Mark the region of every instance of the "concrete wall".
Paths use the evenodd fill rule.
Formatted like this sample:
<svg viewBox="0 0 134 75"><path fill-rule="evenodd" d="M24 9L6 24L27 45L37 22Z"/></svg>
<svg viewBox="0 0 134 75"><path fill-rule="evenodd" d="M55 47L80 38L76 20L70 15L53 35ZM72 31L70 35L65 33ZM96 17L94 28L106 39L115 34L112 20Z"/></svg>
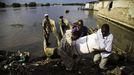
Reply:
<svg viewBox="0 0 134 75"><path fill-rule="evenodd" d="M100 1L102 2L95 3L94 6L94 10L98 10L103 8L107 8L109 4L109 1Z"/></svg>
<svg viewBox="0 0 134 75"><path fill-rule="evenodd" d="M94 6L94 10L99 10L100 7L99 7L101 3L97 3L99 4L95 3Z"/></svg>
<svg viewBox="0 0 134 75"><path fill-rule="evenodd" d="M124 8L128 8L130 3L130 1L128 0L123 1L121 0L116 0L118 1L113 1L113 7L112 8L120 7Z"/></svg>
<svg viewBox="0 0 134 75"><path fill-rule="evenodd" d="M134 18L134 0L115 0L114 2L113 0L112 8L110 9L115 9L119 8L119 10L122 9L127 9L128 12L125 12L121 11L128 16L130 18ZM110 5L111 1L101 1L99 2L94 4L94 10L98 10L105 9L109 10L109 3Z"/></svg>
<svg viewBox="0 0 134 75"><path fill-rule="evenodd" d="M94 10L98 10L102 8L103 5L102 2L98 2L100 3L95 3L94 6Z"/></svg>
<svg viewBox="0 0 134 75"><path fill-rule="evenodd" d="M85 5L85 9L93 9L94 8L94 4L92 3L86 3Z"/></svg>
<svg viewBox="0 0 134 75"><path fill-rule="evenodd" d="M128 15L130 18L134 18L134 0L132 0L129 2L129 6Z"/></svg>
<svg viewBox="0 0 134 75"><path fill-rule="evenodd" d="M125 8L129 7L129 6L131 2L131 0L115 0L117 1L113 1L113 7L112 8L120 7ZM111 1L101 1L97 3L96 3L94 7L95 10L97 7L97 9L100 8L108 8Z"/></svg>
<svg viewBox="0 0 134 75"><path fill-rule="evenodd" d="M86 3L85 6L85 8L89 8L89 3Z"/></svg>

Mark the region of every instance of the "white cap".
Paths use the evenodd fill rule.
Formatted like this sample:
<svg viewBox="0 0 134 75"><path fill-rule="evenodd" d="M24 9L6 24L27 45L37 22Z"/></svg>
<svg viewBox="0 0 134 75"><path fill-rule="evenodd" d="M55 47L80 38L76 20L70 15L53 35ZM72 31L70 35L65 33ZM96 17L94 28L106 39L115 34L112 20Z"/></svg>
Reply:
<svg viewBox="0 0 134 75"><path fill-rule="evenodd" d="M44 14L45 17L49 15L48 14Z"/></svg>

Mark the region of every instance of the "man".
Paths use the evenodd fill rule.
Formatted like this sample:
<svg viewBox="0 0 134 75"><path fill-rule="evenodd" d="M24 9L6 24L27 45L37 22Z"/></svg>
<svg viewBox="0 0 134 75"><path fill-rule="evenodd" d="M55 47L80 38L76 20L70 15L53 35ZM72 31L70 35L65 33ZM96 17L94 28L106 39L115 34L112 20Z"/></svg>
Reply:
<svg viewBox="0 0 134 75"><path fill-rule="evenodd" d="M99 67L102 69L106 70L106 68L107 70L106 65L109 55L111 55L112 51L112 46L113 36L110 32L109 29L110 31L109 26L108 24L103 24L103 27L102 25L101 29L98 30L97 33L98 40L100 49L99 50L97 49L93 49L96 51L100 51L98 52L94 55L94 59L92 60L96 63L99 63Z"/></svg>
<svg viewBox="0 0 134 75"><path fill-rule="evenodd" d="M66 30L71 29L71 24L70 26L69 21L62 16L60 16L59 19L60 31L62 36L65 34Z"/></svg>
<svg viewBox="0 0 134 75"><path fill-rule="evenodd" d="M46 44L48 47L49 43L48 41L50 33L55 32L56 32L55 21L49 18L48 14L44 14L44 18L45 17L42 22L43 30L44 36L46 40Z"/></svg>
<svg viewBox="0 0 134 75"><path fill-rule="evenodd" d="M83 25L83 21L82 20L78 20L75 24L74 22L74 26L72 30L72 40L75 40L79 38L80 37L86 36L88 32L88 28L87 27Z"/></svg>

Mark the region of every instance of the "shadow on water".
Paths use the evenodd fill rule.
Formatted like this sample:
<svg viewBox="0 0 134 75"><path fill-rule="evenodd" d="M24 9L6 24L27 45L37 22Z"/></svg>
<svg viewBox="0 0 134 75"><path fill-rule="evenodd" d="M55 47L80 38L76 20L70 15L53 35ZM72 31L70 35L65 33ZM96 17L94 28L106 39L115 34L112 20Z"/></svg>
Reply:
<svg viewBox="0 0 134 75"><path fill-rule="evenodd" d="M94 16L94 11L90 10L84 10L84 13L88 15L89 16Z"/></svg>
<svg viewBox="0 0 134 75"><path fill-rule="evenodd" d="M11 24L12 27L21 28L23 28L24 25L22 24Z"/></svg>
<svg viewBox="0 0 134 75"><path fill-rule="evenodd" d="M29 7L29 9L36 9L38 7Z"/></svg>
<svg viewBox="0 0 134 75"><path fill-rule="evenodd" d="M16 7L18 8L13 8L14 11L18 11L21 10L21 7Z"/></svg>
<svg viewBox="0 0 134 75"><path fill-rule="evenodd" d="M2 9L0 9L0 12L6 12L8 10Z"/></svg>

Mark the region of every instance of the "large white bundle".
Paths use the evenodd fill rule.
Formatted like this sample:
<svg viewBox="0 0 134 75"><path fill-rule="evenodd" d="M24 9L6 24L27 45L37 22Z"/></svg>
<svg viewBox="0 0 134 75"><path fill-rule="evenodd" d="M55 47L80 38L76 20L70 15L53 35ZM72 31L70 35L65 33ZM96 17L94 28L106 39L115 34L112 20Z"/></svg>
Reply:
<svg viewBox="0 0 134 75"><path fill-rule="evenodd" d="M58 51L58 53L61 57L63 63L66 67L67 68L72 68L74 64L74 62L78 61L79 59L79 57L76 59L73 58L73 54L82 54L80 55L92 52L94 49L93 48L99 49L99 46L97 41L97 37L96 33L90 35L84 36L86 37L81 37L75 41L72 41L71 38L72 35L71 30L67 30L61 41L61 45ZM64 48L65 47L67 48Z"/></svg>
<svg viewBox="0 0 134 75"><path fill-rule="evenodd" d="M82 37L75 41L77 42L73 43L76 44L76 48L78 52L82 54L85 53L93 52L95 47L95 49L99 49L99 44L97 40L98 40L97 37L96 33L86 36Z"/></svg>
<svg viewBox="0 0 134 75"><path fill-rule="evenodd" d="M85 53L89 53L90 51L90 53L94 51L94 47L95 49L99 49L99 45L97 35L98 34L94 33L93 34L82 37L81 37L75 41L72 42L71 37L72 35L71 30L67 30L65 34L65 38L68 44L72 45L73 45L74 49L77 49L73 52L77 53L75 52L79 52L81 54ZM73 43L74 44L72 44L72 43Z"/></svg>

